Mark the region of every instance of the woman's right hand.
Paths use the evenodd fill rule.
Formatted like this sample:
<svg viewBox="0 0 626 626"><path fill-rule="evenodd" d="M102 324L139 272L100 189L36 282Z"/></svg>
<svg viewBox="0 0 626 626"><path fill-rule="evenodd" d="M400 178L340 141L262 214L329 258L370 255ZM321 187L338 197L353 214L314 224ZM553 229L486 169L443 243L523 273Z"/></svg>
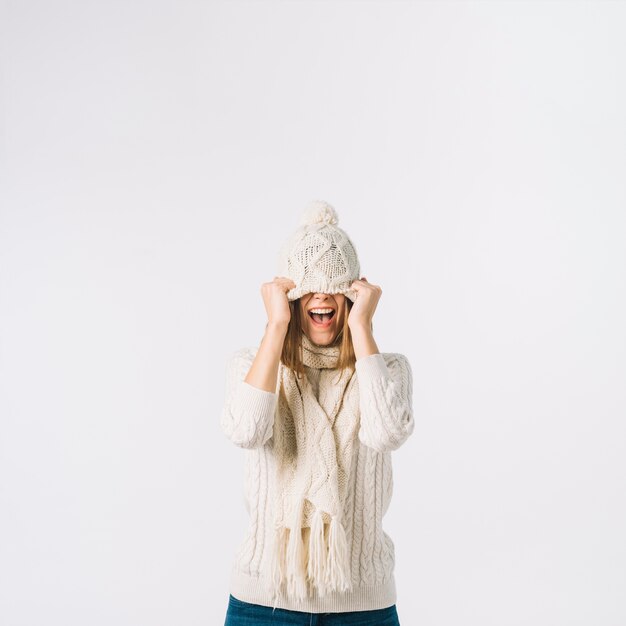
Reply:
<svg viewBox="0 0 626 626"><path fill-rule="evenodd" d="M262 284L261 291L268 318L268 324L281 324L288 325L291 318L291 314L287 292L296 286L295 282L289 278L276 276L273 281Z"/></svg>

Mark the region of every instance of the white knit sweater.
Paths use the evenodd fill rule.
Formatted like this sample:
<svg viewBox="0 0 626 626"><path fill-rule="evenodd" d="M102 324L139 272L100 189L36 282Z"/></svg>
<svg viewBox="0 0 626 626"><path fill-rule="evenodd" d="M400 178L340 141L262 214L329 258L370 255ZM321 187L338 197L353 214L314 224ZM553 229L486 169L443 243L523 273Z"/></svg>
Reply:
<svg viewBox="0 0 626 626"><path fill-rule="evenodd" d="M324 597L315 596L301 602L289 597L277 605L281 608L317 613L381 609L396 604L396 590L394 574L394 543L382 527L382 519L389 505L393 488L391 452L404 443L414 429L412 402L412 373L407 357L397 353L376 353L356 360L356 369L360 409L359 445L355 449L345 514L347 521L347 539L350 551L353 591L336 592ZM230 593L240 600L272 607L272 601L265 587L269 570L269 553L274 485L273 478L274 460L271 446L265 444L271 439L275 412L278 406L279 376L275 393L260 389L244 381L258 348L244 348L235 352L229 360L226 372L225 401L220 420L222 431L236 445L245 449L245 502L249 517L249 524L245 538L238 547L230 575ZM321 385L330 384L322 369L304 367L319 398Z"/></svg>

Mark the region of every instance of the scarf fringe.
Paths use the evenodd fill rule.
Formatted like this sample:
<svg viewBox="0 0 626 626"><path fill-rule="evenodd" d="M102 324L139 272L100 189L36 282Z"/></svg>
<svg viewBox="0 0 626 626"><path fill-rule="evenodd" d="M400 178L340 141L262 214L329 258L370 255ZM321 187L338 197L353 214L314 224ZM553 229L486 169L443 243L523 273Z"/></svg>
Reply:
<svg viewBox="0 0 626 626"><path fill-rule="evenodd" d="M296 510L296 517L292 528L289 532L286 563L287 565L287 591L290 596L294 596L300 599L304 599L307 594L307 584L305 571L304 552L304 546L302 538L302 519L304 500L302 500Z"/></svg>
<svg viewBox="0 0 626 626"><path fill-rule="evenodd" d="M326 547L324 533L324 526L322 512L320 509L316 509L312 518L309 542L309 558L307 566L307 574L312 585L317 587L320 592L324 592L326 587Z"/></svg>
<svg viewBox="0 0 626 626"><path fill-rule="evenodd" d="M274 541L271 557L271 587L275 607L286 594L300 601L305 601L312 587L316 589L319 596L323 597L335 591L345 592L352 589L352 585L349 564L349 552L345 530L337 515L331 516L330 524L323 523L322 509L316 509L312 517L308 548L306 557L301 525L302 517L302 505L297 510L298 524L294 525L295 530L284 527L280 527L275 530Z"/></svg>
<svg viewBox="0 0 626 626"><path fill-rule="evenodd" d="M337 516L336 515L331 518L329 533L329 542L327 578L327 582L331 587L340 591L346 591L351 587L350 576L347 565L348 563L348 549L345 531Z"/></svg>

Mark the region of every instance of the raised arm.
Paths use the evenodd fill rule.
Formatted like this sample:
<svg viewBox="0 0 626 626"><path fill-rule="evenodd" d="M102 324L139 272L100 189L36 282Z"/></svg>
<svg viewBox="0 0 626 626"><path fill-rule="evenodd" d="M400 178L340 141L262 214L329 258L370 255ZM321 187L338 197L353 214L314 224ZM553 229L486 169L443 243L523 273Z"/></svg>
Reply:
<svg viewBox="0 0 626 626"><path fill-rule="evenodd" d="M243 448L255 448L263 445L272 437L274 418L278 397L278 375L282 350L290 318L290 312L286 291L295 285L292 280L277 277L273 282L263 284L261 289L268 316L264 335L258 348L244 348L234 353L229 360L226 373L225 401L220 420L221 428L228 438L236 445Z"/></svg>
<svg viewBox="0 0 626 626"><path fill-rule="evenodd" d="M348 318L356 359L355 365L359 389L361 421L358 436L361 442L379 452L387 452L399 448L413 431L414 427L412 401L412 373L408 360L404 355L396 353L380 353L372 332L372 319L382 292L381 286L370 283L363 277L352 282L352 288L357 292L358 296Z"/></svg>

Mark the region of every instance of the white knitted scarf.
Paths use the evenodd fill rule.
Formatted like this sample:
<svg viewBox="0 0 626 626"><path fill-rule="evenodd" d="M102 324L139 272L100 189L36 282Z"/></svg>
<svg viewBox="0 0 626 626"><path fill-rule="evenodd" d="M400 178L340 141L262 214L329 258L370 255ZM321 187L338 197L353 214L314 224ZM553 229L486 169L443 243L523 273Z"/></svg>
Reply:
<svg viewBox="0 0 626 626"><path fill-rule="evenodd" d="M274 424L274 454L276 461L276 481L270 590L275 601L286 594L301 601L315 592L321 597L333 591L346 591L352 588L346 531L343 525L344 505L359 422L358 389L353 369L336 369L340 346L318 346L302 333L302 358L305 366L319 369L319 399L315 394L308 376L297 379L293 370L282 365L279 405Z"/></svg>

